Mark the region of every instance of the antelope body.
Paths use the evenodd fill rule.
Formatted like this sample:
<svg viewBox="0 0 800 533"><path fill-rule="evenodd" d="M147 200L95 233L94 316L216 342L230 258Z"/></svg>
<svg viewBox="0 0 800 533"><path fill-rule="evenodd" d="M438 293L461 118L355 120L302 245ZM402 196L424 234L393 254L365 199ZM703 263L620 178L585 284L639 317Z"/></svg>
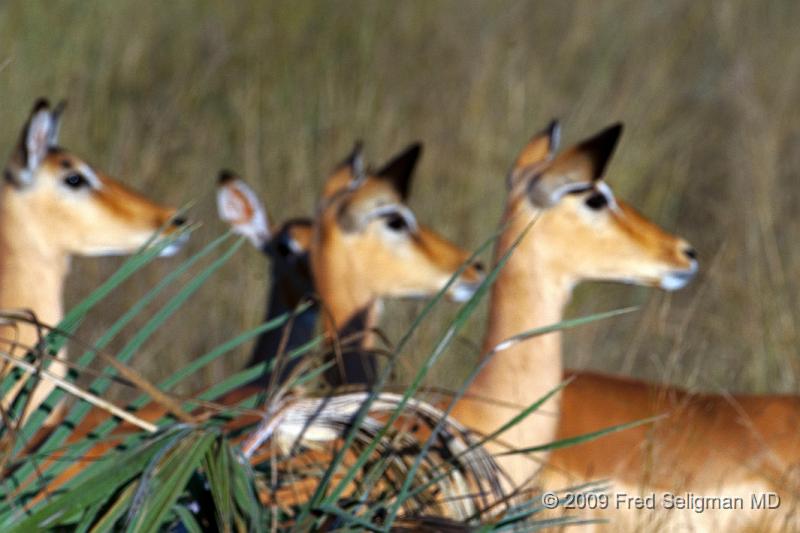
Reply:
<svg viewBox="0 0 800 533"><path fill-rule="evenodd" d="M796 468L800 461L800 398L780 395L767 396L696 394L674 387L592 372L562 371L560 333L553 333L512 345L496 354L469 390L469 394L528 405L556 388L565 377L573 379L562 392L502 438L513 447L523 448L576 436L657 415L666 415L653 423L531 458L515 457L500 458L500 463L519 486L534 479L544 461L538 482L549 490L574 486L588 480L609 479L612 484L611 494L647 495L652 491L688 492L705 496L744 496L749 507L751 494L780 489L785 506L780 512L742 513L707 510L702 514L689 510L658 513L621 508L598 513L606 517L613 515L613 529L625 523L632 527L708 528L746 525L751 518L779 528L798 524L791 501L797 488ZM554 123L548 130L534 137L519 156L509 176L509 193L503 220L505 225L495 253L500 258L535 219L499 275L493 289L485 351L520 332L559 322L575 285L584 280L609 280L675 290L687 284L697 270L696 253L684 240L664 232L614 196L602 176L622 128L615 126L557 156L558 126ZM469 427L487 432L497 428L516 411L465 398L455 407L454 416Z"/></svg>
<svg viewBox="0 0 800 533"><path fill-rule="evenodd" d="M0 187L0 309L30 312L40 324L55 326L63 316L62 293L71 255L96 256L131 253L144 245L160 229L169 234L184 221L174 218L175 209L162 206L128 189L67 150L58 145L59 124L63 103L53 110L45 99L37 101L4 170L4 179ZM17 327L0 323L0 350L20 358L40 341L40 332L32 325L21 324ZM52 382L40 380L27 407L28 413L41 403L53 388ZM3 399L3 406L7 408L24 382L24 378ZM66 374L66 366L56 362L48 370L59 377ZM1 375L6 376L13 366L3 362ZM166 254L177 250L177 245L166 248ZM63 360L66 355L63 349L56 358Z"/></svg>

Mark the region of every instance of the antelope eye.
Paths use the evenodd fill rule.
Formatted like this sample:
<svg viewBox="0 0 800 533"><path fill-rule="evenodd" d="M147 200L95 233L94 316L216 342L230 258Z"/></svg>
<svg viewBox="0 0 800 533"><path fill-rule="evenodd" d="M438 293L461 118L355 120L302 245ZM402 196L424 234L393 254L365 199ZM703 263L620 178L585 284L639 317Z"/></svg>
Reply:
<svg viewBox="0 0 800 533"><path fill-rule="evenodd" d="M597 192L589 196L585 201L586 206L594 210L599 210L608 205L608 198L604 194Z"/></svg>
<svg viewBox="0 0 800 533"><path fill-rule="evenodd" d="M63 182L69 187L75 189L88 185L88 181L82 174L78 173L71 173L64 178Z"/></svg>
<svg viewBox="0 0 800 533"><path fill-rule="evenodd" d="M408 229L408 224L405 218L401 214L393 213L386 216L385 221L387 227L394 231L400 232Z"/></svg>

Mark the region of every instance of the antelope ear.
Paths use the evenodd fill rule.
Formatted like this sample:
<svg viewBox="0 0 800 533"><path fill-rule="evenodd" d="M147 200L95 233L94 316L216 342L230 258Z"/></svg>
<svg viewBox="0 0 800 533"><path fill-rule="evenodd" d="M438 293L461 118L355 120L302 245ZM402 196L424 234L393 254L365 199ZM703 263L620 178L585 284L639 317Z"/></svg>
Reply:
<svg viewBox="0 0 800 533"><path fill-rule="evenodd" d="M547 128L535 134L521 151L516 160L509 176L508 184L510 189L517 184L522 178L539 169L546 163L550 161L557 150L560 142L560 132L561 128L558 120L554 119L550 123Z"/></svg>
<svg viewBox="0 0 800 533"><path fill-rule="evenodd" d="M376 174L377 177L387 180L391 183L403 200L407 199L410 189L414 170L422 152L422 143L416 142L407 147L382 167Z"/></svg>
<svg viewBox="0 0 800 533"><path fill-rule="evenodd" d="M51 112L49 102L43 98L39 98L35 103L30 115L23 128L18 142L6 168L5 174L6 180L18 187L25 187L32 184L35 172L41 164L46 156L50 147L55 145L53 141L57 137L58 125L58 117Z"/></svg>
<svg viewBox="0 0 800 533"><path fill-rule="evenodd" d="M366 179L366 167L363 156L363 142L357 141L348 157L341 163L327 179L324 185L322 199L325 200L329 199L339 192L345 189L354 189L361 185Z"/></svg>
<svg viewBox="0 0 800 533"><path fill-rule="evenodd" d="M592 183L602 178L608 163L615 149L623 129L623 124L617 123L603 130L599 133L560 154L533 177L529 183L529 194L532 202L536 205L544 208L553 206L568 192L591 187Z"/></svg>
<svg viewBox="0 0 800 533"><path fill-rule="evenodd" d="M45 99L39 99L35 104L28 122L25 127L23 144L25 160L24 158L26 168L31 172L37 169L44 159L47 154L49 148L55 145L50 142L57 136L57 123L50 109L49 102Z"/></svg>
<svg viewBox="0 0 800 533"><path fill-rule="evenodd" d="M245 182L230 171L222 170L219 175L218 181L217 200L218 213L221 220L229 225L234 232L248 238L254 246L260 250L268 243L271 237L267 215L265 209L255 193Z"/></svg>
<svg viewBox="0 0 800 533"><path fill-rule="evenodd" d="M57 146L58 144L58 139L60 132L61 120L63 112L67 105L66 100L60 100L51 113L52 127L48 137L48 143L50 147Z"/></svg>

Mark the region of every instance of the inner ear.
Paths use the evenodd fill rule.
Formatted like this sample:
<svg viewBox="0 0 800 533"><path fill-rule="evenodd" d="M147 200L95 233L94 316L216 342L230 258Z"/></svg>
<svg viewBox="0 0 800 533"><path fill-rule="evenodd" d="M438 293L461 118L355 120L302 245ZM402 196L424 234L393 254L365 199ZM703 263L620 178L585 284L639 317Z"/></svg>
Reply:
<svg viewBox="0 0 800 533"><path fill-rule="evenodd" d="M360 230L361 224L360 216L353 212L352 205L349 200L343 200L336 208L336 220L341 229L346 233L354 233Z"/></svg>
<svg viewBox="0 0 800 533"><path fill-rule="evenodd" d="M552 120L548 127L534 135L525 147L521 151L515 163L515 168L520 168L529 167L533 165L539 165L549 160L558 148L560 141L560 125L558 120Z"/></svg>
<svg viewBox="0 0 800 533"><path fill-rule="evenodd" d="M233 173L229 171L222 171L218 179L217 202L218 214L221 220L229 225L234 232L247 237L255 247L260 248L270 239L270 230L267 213L264 207L253 190Z"/></svg>
<svg viewBox="0 0 800 533"><path fill-rule="evenodd" d="M409 194L414 170L421 155L422 149L422 143L416 142L409 146L383 166L376 174L377 177L389 181L402 199L406 200Z"/></svg>
<svg viewBox="0 0 800 533"><path fill-rule="evenodd" d="M333 173L329 175L325 182L322 196L323 200L329 199L345 189L354 189L359 187L366 179L366 172L363 154L363 143L357 140L351 152L336 168Z"/></svg>
<svg viewBox="0 0 800 533"><path fill-rule="evenodd" d="M54 145L51 140L57 138L57 123L54 119L47 100L42 99L36 103L25 129L23 144L24 152L24 160L26 168L33 173L41 164L46 156L49 148Z"/></svg>

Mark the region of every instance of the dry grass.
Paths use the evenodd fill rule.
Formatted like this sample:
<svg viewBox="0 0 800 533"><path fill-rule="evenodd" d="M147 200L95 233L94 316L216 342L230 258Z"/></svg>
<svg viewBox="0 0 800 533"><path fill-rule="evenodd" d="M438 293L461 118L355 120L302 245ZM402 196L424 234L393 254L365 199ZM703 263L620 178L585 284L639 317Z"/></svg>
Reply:
<svg viewBox="0 0 800 533"><path fill-rule="evenodd" d="M324 175L357 138L365 138L370 159L381 161L413 139L422 139L427 148L411 201L421 218L459 242L476 247L494 228L501 208L504 172L521 144L553 116L562 117L568 142L621 118L629 126L608 177L616 191L658 222L692 240L702 256L703 274L689 289L673 295L626 287L586 286L579 291L571 315L637 303L643 312L567 334L567 362L709 389L795 391L800 321L800 239L798 175L800 171L800 49L796 45L800 5L794 1L713 3L688 1L470 2L459 1L355 2L117 2L17 2L0 4L0 142L8 151L35 95L65 96L71 101L62 136L65 145L138 188L175 205L197 199L194 217L206 222L190 246L195 250L224 229L215 216L211 193L215 173L222 165L237 168L256 186L277 218L310 213ZM249 249L194 298L192 305L170 323L132 364L146 373L159 376L261 319L267 270L263 257ZM82 335L91 340L178 260L156 265L98 311ZM118 259L78 260L69 282L68 301L73 303L114 270ZM387 328L396 339L415 312L415 304L392 304ZM445 309L418 335L419 346L428 346L450 311ZM473 357L474 350L464 343L451 359ZM482 329L479 316L469 342L478 343ZM204 379L215 380L227 370L220 364Z"/></svg>

